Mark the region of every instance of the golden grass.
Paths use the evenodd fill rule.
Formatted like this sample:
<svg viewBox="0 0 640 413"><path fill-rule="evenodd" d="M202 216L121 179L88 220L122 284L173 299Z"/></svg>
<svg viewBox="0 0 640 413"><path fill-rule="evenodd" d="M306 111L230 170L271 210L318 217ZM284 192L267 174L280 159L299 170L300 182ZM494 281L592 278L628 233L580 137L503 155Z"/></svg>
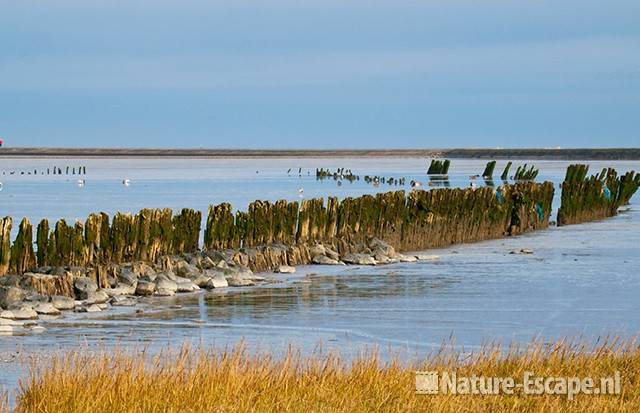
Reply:
<svg viewBox="0 0 640 413"><path fill-rule="evenodd" d="M274 358L266 354L250 354L242 345L219 352L186 346L176 352L167 351L152 357L144 352L128 353L117 351L90 354L82 350L53 357L47 365L32 366L29 378L19 388L16 412L261 412L391 412L404 411L471 412L489 411L510 412L640 412L640 351L636 342L614 340L592 346L565 342L550 344L534 342L524 347L491 345L471 354L445 348L428 356L425 362L409 366L394 360L382 363L376 352L367 352L349 363L334 354L306 357L291 348L284 357ZM621 372L622 393L618 395L579 395L572 401L561 395L528 396L523 394L507 396L416 395L414 373L415 369L444 371L457 370L457 375L512 376L519 380L526 370L541 376L588 376L596 378L614 375L615 369Z"/></svg>

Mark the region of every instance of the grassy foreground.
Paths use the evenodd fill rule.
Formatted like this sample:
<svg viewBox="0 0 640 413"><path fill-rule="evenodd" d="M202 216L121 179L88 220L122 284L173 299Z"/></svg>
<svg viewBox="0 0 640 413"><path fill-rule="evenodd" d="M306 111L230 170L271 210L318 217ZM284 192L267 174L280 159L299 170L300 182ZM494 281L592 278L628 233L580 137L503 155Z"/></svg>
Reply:
<svg viewBox="0 0 640 413"><path fill-rule="evenodd" d="M375 352L367 352L350 363L335 355L304 357L295 350L290 350L285 357L275 359L265 354L257 355L249 353L242 345L222 352L186 346L179 351L150 356L144 352L130 353L119 351L94 354L82 351L55 356L46 365L32 366L29 378L21 384L15 407L17 412L260 412L282 411L309 412L431 411L436 412L483 411L532 412L636 412L640 410L640 350L635 341L612 341L591 346L559 342L550 345L534 342L522 348L491 345L471 354L445 348L428 356L424 364L408 366L396 361L382 362ZM563 395L490 395L423 395L415 394L415 369L444 371L457 370L457 375L512 376L520 379L526 370L542 376L588 376L596 378L610 376L618 369L621 376L621 395L577 395L572 401Z"/></svg>

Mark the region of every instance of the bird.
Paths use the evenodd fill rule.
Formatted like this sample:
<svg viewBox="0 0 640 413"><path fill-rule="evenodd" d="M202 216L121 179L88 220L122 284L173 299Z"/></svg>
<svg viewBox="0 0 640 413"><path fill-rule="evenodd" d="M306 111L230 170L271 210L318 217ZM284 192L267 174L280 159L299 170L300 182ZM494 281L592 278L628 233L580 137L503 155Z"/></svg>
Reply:
<svg viewBox="0 0 640 413"><path fill-rule="evenodd" d="M77 182L78 186L80 187L84 187L85 185L85 180L83 179L79 179Z"/></svg>
<svg viewBox="0 0 640 413"><path fill-rule="evenodd" d="M124 179L122 182L123 185L125 186L129 186L131 181L128 179Z"/></svg>

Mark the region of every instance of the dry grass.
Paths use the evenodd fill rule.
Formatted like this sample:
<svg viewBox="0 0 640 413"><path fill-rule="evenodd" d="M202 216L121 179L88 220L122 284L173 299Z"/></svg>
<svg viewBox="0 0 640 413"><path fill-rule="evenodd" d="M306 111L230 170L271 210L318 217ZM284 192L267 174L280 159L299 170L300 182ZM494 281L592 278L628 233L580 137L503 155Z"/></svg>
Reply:
<svg viewBox="0 0 640 413"><path fill-rule="evenodd" d="M535 412L585 412L640 411L640 351L635 341L612 341L592 346L580 345L563 342L546 345L535 341L524 348L490 345L472 354L455 351L445 348L428 356L426 361L418 366L407 366L396 361L382 362L375 352L369 352L352 362L347 362L335 355L303 357L295 350L290 350L285 357L275 359L265 354L259 355L251 354L241 345L233 349L219 352L186 346L176 352L168 352L152 357L142 352L133 354L120 351L93 355L83 351L57 356L47 366L33 366L28 381L22 384L17 399L16 412L249 412L285 411L306 412L437 411L441 412L482 411ZM596 378L610 376L618 369L622 377L622 394L605 396L579 395L572 401L561 395L529 396L522 395L502 396L416 395L415 390L415 368L444 371L457 369L457 375L512 376L519 379L526 370L542 376L588 376Z"/></svg>

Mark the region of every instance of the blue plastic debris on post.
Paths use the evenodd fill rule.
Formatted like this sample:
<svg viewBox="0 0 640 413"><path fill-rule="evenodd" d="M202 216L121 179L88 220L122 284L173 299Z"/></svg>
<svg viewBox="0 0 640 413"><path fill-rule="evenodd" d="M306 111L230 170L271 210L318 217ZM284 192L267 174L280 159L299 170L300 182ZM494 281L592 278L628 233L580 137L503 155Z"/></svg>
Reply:
<svg viewBox="0 0 640 413"><path fill-rule="evenodd" d="M605 186L603 192L605 199L607 199L609 202L611 199L611 192L608 187Z"/></svg>
<svg viewBox="0 0 640 413"><path fill-rule="evenodd" d="M544 212L541 204L540 203L536 203L535 208L539 219L541 222L544 218Z"/></svg>
<svg viewBox="0 0 640 413"><path fill-rule="evenodd" d="M504 201L504 197L500 191L496 191L496 197L499 203L503 203Z"/></svg>

